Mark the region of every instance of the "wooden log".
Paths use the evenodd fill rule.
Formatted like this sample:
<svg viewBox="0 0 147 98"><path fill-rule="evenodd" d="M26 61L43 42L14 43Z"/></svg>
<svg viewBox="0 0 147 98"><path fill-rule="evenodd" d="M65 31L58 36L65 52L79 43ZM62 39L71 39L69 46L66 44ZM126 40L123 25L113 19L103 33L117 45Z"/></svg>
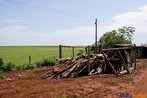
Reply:
<svg viewBox="0 0 147 98"><path fill-rule="evenodd" d="M63 73L62 72L62 77L65 77L63 78L67 77L67 75L73 71L76 67L77 66L76 63L73 67L67 70Z"/></svg>
<svg viewBox="0 0 147 98"><path fill-rule="evenodd" d="M128 73L128 71L126 70L124 70L119 73L122 75ZM134 69L134 67L131 67L128 69L129 71L130 74Z"/></svg>

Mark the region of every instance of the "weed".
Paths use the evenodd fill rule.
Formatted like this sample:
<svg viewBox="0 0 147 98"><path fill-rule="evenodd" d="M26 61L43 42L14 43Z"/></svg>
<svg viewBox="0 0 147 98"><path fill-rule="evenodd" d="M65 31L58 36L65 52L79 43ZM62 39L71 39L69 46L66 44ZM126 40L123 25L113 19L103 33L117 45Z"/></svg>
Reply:
<svg viewBox="0 0 147 98"><path fill-rule="evenodd" d="M3 72L4 71L0 71L0 80L4 80L6 78Z"/></svg>
<svg viewBox="0 0 147 98"><path fill-rule="evenodd" d="M44 58L39 62L36 63L37 66L52 66L56 64L57 63L57 59L55 57L53 58Z"/></svg>

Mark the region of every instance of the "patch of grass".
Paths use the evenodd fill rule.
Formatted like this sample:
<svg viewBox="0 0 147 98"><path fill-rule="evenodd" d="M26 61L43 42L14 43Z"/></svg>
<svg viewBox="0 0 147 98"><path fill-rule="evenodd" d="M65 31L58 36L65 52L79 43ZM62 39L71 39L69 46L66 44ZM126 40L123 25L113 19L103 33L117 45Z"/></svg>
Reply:
<svg viewBox="0 0 147 98"><path fill-rule="evenodd" d="M34 78L36 77L36 74L32 72L30 72L27 74L27 78L31 78L29 79Z"/></svg>
<svg viewBox="0 0 147 98"><path fill-rule="evenodd" d="M128 74L124 75L124 79L130 81L132 81L133 80L135 75L137 75L138 71L136 70L135 70L130 74Z"/></svg>

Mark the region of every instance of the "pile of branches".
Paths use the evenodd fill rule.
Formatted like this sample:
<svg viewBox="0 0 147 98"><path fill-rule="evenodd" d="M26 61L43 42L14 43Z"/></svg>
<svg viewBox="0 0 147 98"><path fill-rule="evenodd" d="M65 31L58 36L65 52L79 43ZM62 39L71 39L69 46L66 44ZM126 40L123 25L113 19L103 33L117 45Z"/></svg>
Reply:
<svg viewBox="0 0 147 98"><path fill-rule="evenodd" d="M91 54L89 57L89 61L88 59L88 55L86 54L85 54L71 58L67 58L59 60L59 62L53 69L53 70L48 72L43 75L44 78L54 79L63 78L73 78L81 76L96 74L99 74L103 72L104 70L105 72L106 67L106 63L105 58L103 54Z"/></svg>

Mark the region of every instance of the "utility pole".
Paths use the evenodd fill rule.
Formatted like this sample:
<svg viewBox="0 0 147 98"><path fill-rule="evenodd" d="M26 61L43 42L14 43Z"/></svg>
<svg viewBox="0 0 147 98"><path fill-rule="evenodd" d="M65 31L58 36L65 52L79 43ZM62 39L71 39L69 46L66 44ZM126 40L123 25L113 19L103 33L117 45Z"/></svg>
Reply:
<svg viewBox="0 0 147 98"><path fill-rule="evenodd" d="M97 19L95 19L95 45L97 48Z"/></svg>

